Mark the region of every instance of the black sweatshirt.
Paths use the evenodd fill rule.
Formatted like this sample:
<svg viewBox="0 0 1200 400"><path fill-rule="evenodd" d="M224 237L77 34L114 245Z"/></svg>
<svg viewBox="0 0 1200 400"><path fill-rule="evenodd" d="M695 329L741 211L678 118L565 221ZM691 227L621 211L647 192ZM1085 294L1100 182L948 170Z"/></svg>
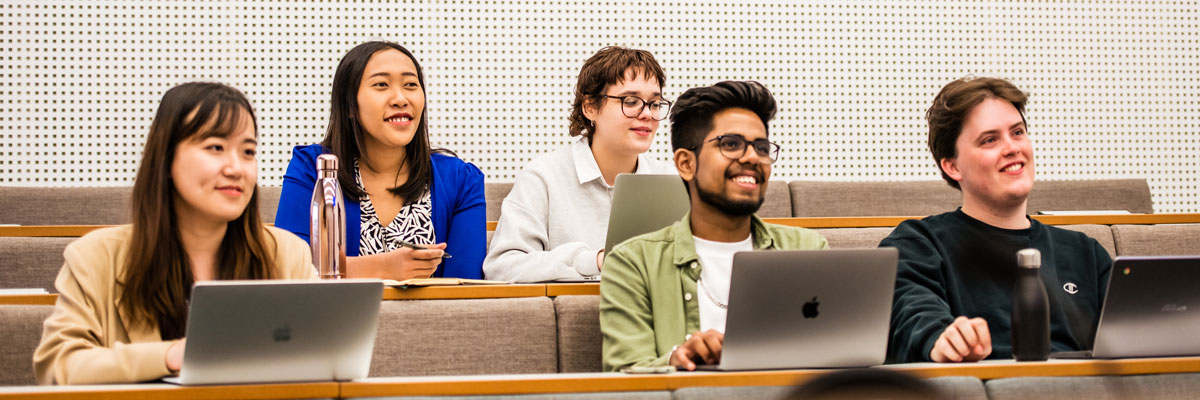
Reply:
<svg viewBox="0 0 1200 400"><path fill-rule="evenodd" d="M987 321L993 346L989 359L1011 359L1011 295L1017 274L1016 251L1025 248L1040 249L1042 264L1040 274L1044 282L1050 303L1051 351L1070 351L1091 349L1112 263L1110 256L1097 241L1081 233L1045 225L1031 218L1029 228L1017 230L997 228L970 217L960 210L901 223L879 246L897 248L900 255L891 321L891 333L888 346L888 363L931 361L929 354L938 336L958 316L981 317Z"/></svg>

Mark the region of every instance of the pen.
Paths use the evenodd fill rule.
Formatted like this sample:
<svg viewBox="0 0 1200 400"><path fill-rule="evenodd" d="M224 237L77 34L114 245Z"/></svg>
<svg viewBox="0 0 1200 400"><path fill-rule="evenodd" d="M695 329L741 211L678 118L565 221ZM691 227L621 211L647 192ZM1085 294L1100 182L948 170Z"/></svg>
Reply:
<svg viewBox="0 0 1200 400"><path fill-rule="evenodd" d="M407 241L400 240L398 241L400 246L405 247L416 250L426 250L427 248L421 246ZM445 259L452 258L450 254L444 251L443 250L443 254L441 258Z"/></svg>

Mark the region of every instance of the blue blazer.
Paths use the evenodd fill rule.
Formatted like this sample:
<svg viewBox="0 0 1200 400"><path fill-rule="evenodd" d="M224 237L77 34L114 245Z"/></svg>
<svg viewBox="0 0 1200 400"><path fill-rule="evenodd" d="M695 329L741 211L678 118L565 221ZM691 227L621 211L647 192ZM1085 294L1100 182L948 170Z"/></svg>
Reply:
<svg viewBox="0 0 1200 400"><path fill-rule="evenodd" d="M443 261L432 276L482 279L482 263L486 253L486 226L484 184L484 176L476 166L454 157L441 154L432 154L431 211L436 243L447 243L446 252L454 256ZM275 222L276 226L291 232L311 243L309 235L310 204L316 179L315 158L329 151L318 144L295 147L285 175ZM347 222L347 256L358 256L361 234L361 214L360 203L343 196Z"/></svg>

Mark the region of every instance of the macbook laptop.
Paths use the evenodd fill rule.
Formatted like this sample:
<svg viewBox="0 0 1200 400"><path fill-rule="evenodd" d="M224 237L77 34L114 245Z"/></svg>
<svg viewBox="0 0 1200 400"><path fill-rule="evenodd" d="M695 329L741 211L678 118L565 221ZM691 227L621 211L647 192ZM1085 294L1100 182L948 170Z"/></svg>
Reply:
<svg viewBox="0 0 1200 400"><path fill-rule="evenodd" d="M1091 356L1096 358L1156 357L1200 355L1200 313L1200 256L1121 257L1114 261L1107 292L1096 332L1095 343Z"/></svg>
<svg viewBox="0 0 1200 400"><path fill-rule="evenodd" d="M249 281L209 281L197 283L192 292L186 332L187 342L180 376L166 381L186 385L315 381L343 381L367 377L375 337L383 284L377 280L283 281Z"/></svg>
<svg viewBox="0 0 1200 400"><path fill-rule="evenodd" d="M727 370L864 367L882 364L885 358L898 256L896 248L838 250L738 252L734 255L724 340L720 364L706 369Z"/></svg>
<svg viewBox="0 0 1200 400"><path fill-rule="evenodd" d="M678 175L656 174L618 174L615 182L605 244L605 253L610 252L614 246L635 236L655 231L666 227L681 219L690 209L690 203L686 188ZM599 282L600 275L577 278L560 279L554 282Z"/></svg>

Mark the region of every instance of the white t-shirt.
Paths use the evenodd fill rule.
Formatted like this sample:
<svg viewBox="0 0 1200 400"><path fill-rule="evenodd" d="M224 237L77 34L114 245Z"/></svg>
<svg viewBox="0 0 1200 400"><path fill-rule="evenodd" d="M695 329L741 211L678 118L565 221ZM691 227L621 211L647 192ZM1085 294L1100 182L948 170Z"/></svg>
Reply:
<svg viewBox="0 0 1200 400"><path fill-rule="evenodd" d="M718 242L706 240L693 236L695 247L702 269L700 279L697 286L697 294L700 318L700 331L706 331L712 329L724 333L727 312L726 308L720 305L728 305L733 256L736 252L753 250L753 244L751 235L739 242Z"/></svg>

